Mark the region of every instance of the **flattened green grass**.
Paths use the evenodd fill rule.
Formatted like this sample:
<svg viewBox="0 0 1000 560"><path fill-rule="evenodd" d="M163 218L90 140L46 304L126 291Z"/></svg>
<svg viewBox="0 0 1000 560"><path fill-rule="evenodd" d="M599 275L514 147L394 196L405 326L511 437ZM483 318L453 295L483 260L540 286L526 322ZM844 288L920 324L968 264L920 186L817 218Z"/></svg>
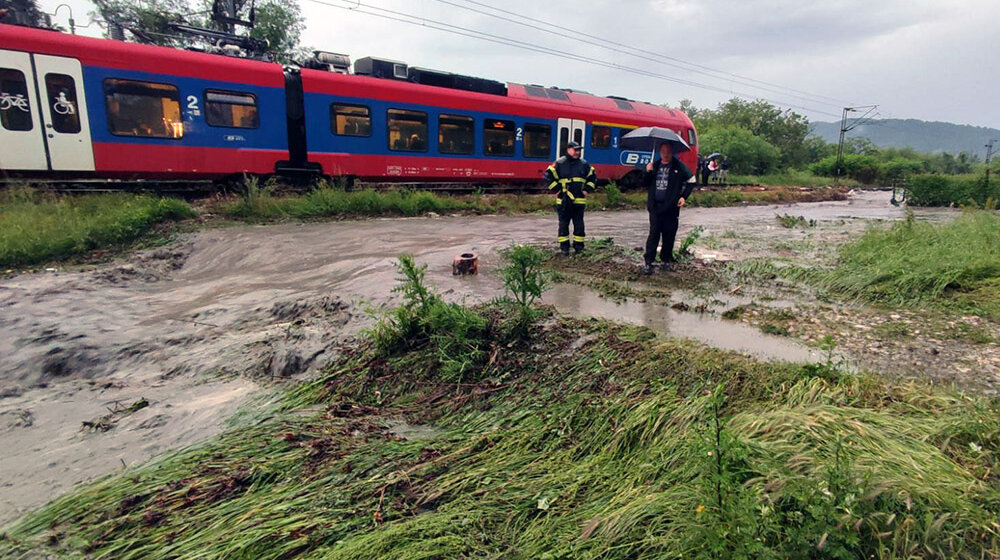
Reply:
<svg viewBox="0 0 1000 560"><path fill-rule="evenodd" d="M8 527L0 555L16 558L51 552L72 558L414 559L937 558L990 558L1000 552L996 519L1000 518L1000 417L996 400L840 374L825 367L762 363L681 342L659 339L646 330L595 321L556 319L536 328L522 344L488 338L475 342L495 347L482 369L462 384L442 381L434 344L414 340L408 349L386 355L365 344L349 353L322 377L288 391L279 407L258 416L264 420L223 434L208 443L83 487ZM383 428L392 417L435 426L427 439L403 439ZM492 332L508 318L489 309L480 310Z"/></svg>
<svg viewBox="0 0 1000 560"><path fill-rule="evenodd" d="M841 248L838 265L832 271L815 274L814 278L833 291L872 302L907 306L938 305L1000 320L1000 215L986 211L968 211L950 223L941 225L916 221L911 217L887 229L873 228L856 241Z"/></svg>
<svg viewBox="0 0 1000 560"><path fill-rule="evenodd" d="M507 194L453 195L411 190L378 190L366 189L350 191L334 187L317 189L301 195L276 195L260 191L234 202L223 204L219 211L227 217L250 220L314 219L344 217L399 216L419 216L431 213L515 214L554 211L553 196L546 194ZM746 191L735 188L715 191L699 191L690 197L689 205L693 207L712 207L802 202L846 199L845 191L837 189L819 189L807 192L796 189L778 187L759 191ZM645 209L646 191L619 192L616 188L605 188L588 195L588 209L593 210L614 210Z"/></svg>
<svg viewBox="0 0 1000 560"><path fill-rule="evenodd" d="M70 259L98 249L111 249L129 246L147 235L153 227L160 223L193 217L196 213L187 203L176 199L130 194L94 194L74 196L54 196L23 188L0 191L0 267L7 268L27 267L55 260Z"/></svg>

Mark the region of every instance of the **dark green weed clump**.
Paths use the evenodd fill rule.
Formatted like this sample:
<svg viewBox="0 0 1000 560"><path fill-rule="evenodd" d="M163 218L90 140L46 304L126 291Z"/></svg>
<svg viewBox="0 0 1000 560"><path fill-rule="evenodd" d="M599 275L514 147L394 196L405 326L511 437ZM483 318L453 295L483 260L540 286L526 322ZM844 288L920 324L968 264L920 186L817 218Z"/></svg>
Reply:
<svg viewBox="0 0 1000 560"><path fill-rule="evenodd" d="M996 209L1000 198L1000 181L993 181L988 184L984 176L976 175L966 175L952 176L937 174L916 175L909 179L907 185L907 203L914 206L972 206Z"/></svg>
<svg viewBox="0 0 1000 560"><path fill-rule="evenodd" d="M407 338L387 347L379 334L350 349L321 377L293 388L257 422L230 431L205 444L86 486L11 525L0 544L4 558L46 553L83 558L423 559L909 558L988 558L1000 551L997 521L1000 512L1000 418L997 401L913 385L890 385L876 379L842 374L828 364L763 363L685 342L659 339L648 330L600 321L553 318L532 325L529 336L513 336L505 326L518 320L517 306L498 302L437 323L441 301L422 285L419 266L400 264L407 304ZM459 377L441 358L440 340L459 331L485 355Z"/></svg>
<svg viewBox="0 0 1000 560"><path fill-rule="evenodd" d="M950 223L939 225L914 220L912 216L888 229L871 229L861 238L840 249L839 261L835 269L810 276L833 291L873 302L897 305L917 305L936 304L995 318L1000 316L1000 216L986 211L969 211Z"/></svg>
<svg viewBox="0 0 1000 560"><path fill-rule="evenodd" d="M0 191L0 267L26 267L54 260L76 257L95 250L120 248L135 243L159 223L193 217L196 213L188 204L180 200L147 195L121 194L93 194L74 196L57 196L22 187Z"/></svg>

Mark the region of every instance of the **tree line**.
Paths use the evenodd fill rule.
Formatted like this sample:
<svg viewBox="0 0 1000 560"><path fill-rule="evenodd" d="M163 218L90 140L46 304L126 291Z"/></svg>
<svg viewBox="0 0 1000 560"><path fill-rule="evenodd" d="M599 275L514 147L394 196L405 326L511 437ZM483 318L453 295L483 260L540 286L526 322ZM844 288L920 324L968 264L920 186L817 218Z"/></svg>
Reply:
<svg viewBox="0 0 1000 560"><path fill-rule="evenodd" d="M809 171L816 175L835 176L837 164L837 144L829 143L817 136L810 136L810 125L807 118L789 109L782 109L764 100L748 100L733 98L718 105L715 109L695 107L689 99L681 100L680 107L693 121L699 133L699 151L705 156L717 151L729 157L731 171L738 174L763 175L793 170ZM925 153L909 148L879 148L866 138L851 138L845 142L841 166L842 174L864 183L891 182L913 175L930 173L951 175L981 172L985 166L976 154Z"/></svg>

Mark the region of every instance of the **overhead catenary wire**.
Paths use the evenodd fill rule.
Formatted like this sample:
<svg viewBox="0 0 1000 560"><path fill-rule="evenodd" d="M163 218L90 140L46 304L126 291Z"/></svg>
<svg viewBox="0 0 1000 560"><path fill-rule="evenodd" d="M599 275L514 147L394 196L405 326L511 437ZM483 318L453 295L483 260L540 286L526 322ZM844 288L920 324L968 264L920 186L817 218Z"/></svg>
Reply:
<svg viewBox="0 0 1000 560"><path fill-rule="evenodd" d="M322 0L305 0L313 3L399 22L477 39L585 63L663 80L671 82L748 99L764 99L779 105L834 117L840 116L827 111L754 94L732 90L647 70L623 65L610 61L576 54L566 51L530 44L520 40L484 32L416 15L367 4L359 0L339 0L348 6Z"/></svg>
<svg viewBox="0 0 1000 560"><path fill-rule="evenodd" d="M455 3L449 0L434 0L440 3L498 19L578 42L660 64L677 68L718 79L725 79L749 87L796 98L809 103L816 103L840 108L845 102L828 96L818 95L712 68L664 54L651 51L606 39L596 43L587 38L590 34L581 30L576 30L540 20L511 11L495 7L473 0L460 0L465 2L514 16L529 21L519 21L511 18Z"/></svg>

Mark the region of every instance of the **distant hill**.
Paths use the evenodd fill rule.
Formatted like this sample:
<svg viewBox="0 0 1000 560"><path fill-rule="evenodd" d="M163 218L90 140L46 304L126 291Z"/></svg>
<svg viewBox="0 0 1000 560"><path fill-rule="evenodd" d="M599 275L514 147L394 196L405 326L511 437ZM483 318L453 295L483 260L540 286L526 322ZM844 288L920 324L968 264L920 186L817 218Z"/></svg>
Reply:
<svg viewBox="0 0 1000 560"><path fill-rule="evenodd" d="M886 119L872 121L847 132L847 138L866 137L879 147L911 147L917 151L934 153L943 152L957 154L964 151L977 156L982 160L985 156L985 145L992 139L1000 140L1000 130L990 128L941 122L934 122L911 119ZM839 139L840 122L813 122L811 135L818 136L831 143L837 143ZM1000 141L996 145L1000 149Z"/></svg>

